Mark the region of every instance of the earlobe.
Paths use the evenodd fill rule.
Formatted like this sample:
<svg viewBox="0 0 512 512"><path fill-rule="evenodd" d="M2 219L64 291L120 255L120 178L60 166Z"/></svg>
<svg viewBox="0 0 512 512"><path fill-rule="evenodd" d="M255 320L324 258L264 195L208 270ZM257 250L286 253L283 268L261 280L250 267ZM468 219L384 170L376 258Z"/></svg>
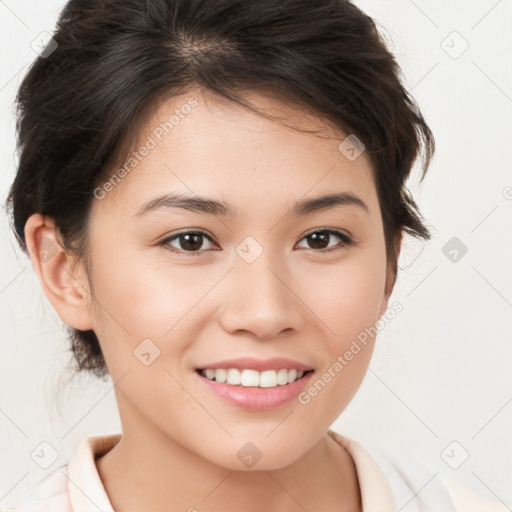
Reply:
<svg viewBox="0 0 512 512"><path fill-rule="evenodd" d="M39 278L46 296L63 322L73 328L83 330L92 330L92 318L90 312L91 296L86 277L81 264L74 266L72 258L62 245L58 236L58 230L52 218L38 214L33 214L27 221L25 225L25 236L27 247L33 267Z"/></svg>

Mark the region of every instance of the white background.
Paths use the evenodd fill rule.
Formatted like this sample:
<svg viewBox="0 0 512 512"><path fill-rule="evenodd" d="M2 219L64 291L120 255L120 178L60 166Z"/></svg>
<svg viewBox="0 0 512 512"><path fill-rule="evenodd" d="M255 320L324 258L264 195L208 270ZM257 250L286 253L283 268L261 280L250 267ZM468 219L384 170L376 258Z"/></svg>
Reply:
<svg viewBox="0 0 512 512"><path fill-rule="evenodd" d="M512 364L512 267L509 262L512 251L512 170L512 2L508 0L455 1L443 0L360 0L355 3L382 25L403 70L406 81L436 136L436 156L423 184L418 186L418 171L409 185L433 231L434 239L424 245L410 242L400 260L402 268L391 301L399 301L405 309L379 333L376 351L362 387L333 428L370 448L384 449L398 457L414 457L432 466L432 476L441 471L512 508ZM0 316L1 320L0 397L0 501L15 502L32 480L68 461L85 436L121 431L111 381L103 383L92 378L74 376L66 367L70 359L62 324L44 295L28 258L17 249L4 211L0 216ZM2 203L14 177L16 161L13 99L24 72L36 56L30 44L42 30L52 32L63 1L0 1L1 76L0 81L0 190ZM36 465L30 454L45 440L56 449L59 458L45 471ZM450 261L441 249L455 236L469 249L457 262ZM455 440L448 453L455 462L466 450L470 457L457 469L451 469L440 454ZM467 41L467 50L457 57Z"/></svg>

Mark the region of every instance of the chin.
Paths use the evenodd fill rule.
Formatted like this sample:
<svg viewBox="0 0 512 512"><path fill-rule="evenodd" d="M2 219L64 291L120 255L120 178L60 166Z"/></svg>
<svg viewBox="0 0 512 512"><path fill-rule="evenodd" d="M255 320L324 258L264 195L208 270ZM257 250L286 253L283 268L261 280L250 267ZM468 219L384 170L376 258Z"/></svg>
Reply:
<svg viewBox="0 0 512 512"><path fill-rule="evenodd" d="M252 437L253 441L240 441L241 437L239 437L235 440L231 440L224 445L221 450L217 449L214 453L204 454L205 458L217 465L233 471L272 471L281 469L291 465L299 459L303 454L301 450L305 448L302 443L295 444L290 442L285 443L277 437L273 440L265 439L262 434L260 438ZM216 448L221 448L218 444Z"/></svg>

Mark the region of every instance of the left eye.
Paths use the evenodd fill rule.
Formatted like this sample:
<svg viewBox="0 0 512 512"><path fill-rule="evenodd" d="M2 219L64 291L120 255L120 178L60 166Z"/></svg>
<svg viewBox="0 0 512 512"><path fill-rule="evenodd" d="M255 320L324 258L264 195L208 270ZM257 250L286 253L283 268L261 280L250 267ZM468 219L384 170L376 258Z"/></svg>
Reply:
<svg viewBox="0 0 512 512"><path fill-rule="evenodd" d="M329 251L340 249L351 244L353 240L347 235L337 230L325 229L317 230L306 235L302 240L308 240L308 242L314 246L309 248L317 252L331 252ZM329 245L325 246L326 241L329 241L333 236L338 238L343 243L339 244Z"/></svg>

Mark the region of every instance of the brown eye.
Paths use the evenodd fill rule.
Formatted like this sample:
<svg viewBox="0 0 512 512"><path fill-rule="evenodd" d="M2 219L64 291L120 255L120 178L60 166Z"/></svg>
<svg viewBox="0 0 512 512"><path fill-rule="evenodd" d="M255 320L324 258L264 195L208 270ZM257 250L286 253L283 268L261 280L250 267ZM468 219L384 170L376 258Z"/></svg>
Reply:
<svg viewBox="0 0 512 512"><path fill-rule="evenodd" d="M328 229L324 230L318 230L310 233L303 238L303 240L307 240L310 249L321 252L328 252L342 248L352 243L352 239L345 234L335 230ZM332 244L331 241L337 239L342 241L337 243Z"/></svg>
<svg viewBox="0 0 512 512"><path fill-rule="evenodd" d="M172 236L164 240L158 244L166 247L175 252L189 253L192 255L200 254L208 249L208 247L204 247L205 240L212 242L212 239L204 233L200 231L185 231Z"/></svg>

